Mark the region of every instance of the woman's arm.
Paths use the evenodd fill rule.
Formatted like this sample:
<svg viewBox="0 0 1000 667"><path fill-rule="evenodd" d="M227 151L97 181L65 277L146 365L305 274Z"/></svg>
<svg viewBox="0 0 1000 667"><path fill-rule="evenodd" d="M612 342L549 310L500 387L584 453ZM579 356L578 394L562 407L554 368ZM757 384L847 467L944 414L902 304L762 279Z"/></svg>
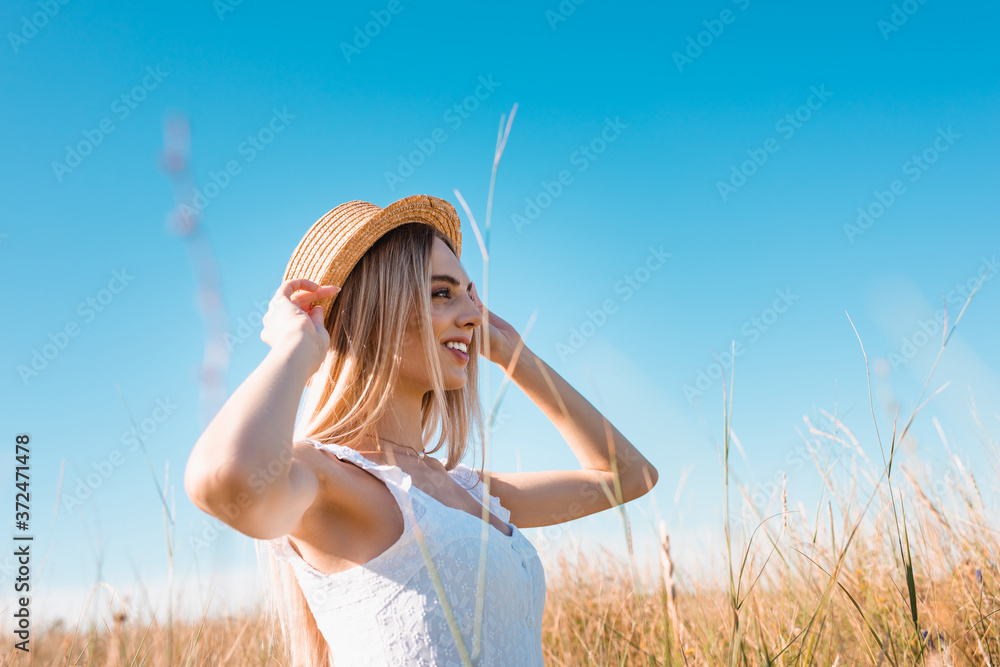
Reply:
<svg viewBox="0 0 1000 667"><path fill-rule="evenodd" d="M537 356L523 347L511 377L553 423L567 441L584 469L578 470L554 470L511 473L489 472L490 490L510 512L510 522L521 528L550 526L597 513L640 497L653 488L659 478L656 469L593 406ZM611 471L617 466L618 477Z"/></svg>
<svg viewBox="0 0 1000 667"><path fill-rule="evenodd" d="M265 496L274 481L288 474L292 458L292 430L295 424L295 415L309 372L292 347L282 347L271 351L229 398L205 429L191 451L184 474L185 487L192 501L202 509L216 515L239 494L259 488Z"/></svg>
<svg viewBox="0 0 1000 667"><path fill-rule="evenodd" d="M525 347L519 334L510 324L484 307L473 285L472 298L488 320L488 350L485 344L481 351L492 362L498 364L550 420L567 442L582 466L583 470L558 470L512 473L489 473L491 491L511 513L510 522L519 527L535 527L553 525L599 512L640 497L652 489L658 479L657 470L599 411L547 364Z"/></svg>
<svg viewBox="0 0 1000 667"><path fill-rule="evenodd" d="M545 362L523 345L511 377L513 381L551 421L566 441L584 469L605 472L613 472L612 459L615 459L623 491L629 490L628 495L643 495L651 489L658 479L657 470L593 405Z"/></svg>
<svg viewBox="0 0 1000 667"><path fill-rule="evenodd" d="M323 326L323 313L320 307L309 308L313 302L337 291L335 286L321 287L308 280L296 279L283 282L270 302L261 337L272 348L263 361L237 389L211 421L196 443L189 457L185 472L185 490L198 507L247 535L260 539L278 537L291 531L316 498L321 483L310 466L294 456L293 431L299 400L307 381L320 365L329 345L329 335Z"/></svg>

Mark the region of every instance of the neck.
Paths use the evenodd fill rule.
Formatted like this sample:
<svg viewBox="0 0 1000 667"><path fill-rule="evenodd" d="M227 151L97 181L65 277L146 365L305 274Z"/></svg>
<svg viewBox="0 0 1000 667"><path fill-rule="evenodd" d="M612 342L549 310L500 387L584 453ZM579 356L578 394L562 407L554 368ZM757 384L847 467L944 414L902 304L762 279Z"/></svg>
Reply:
<svg viewBox="0 0 1000 667"><path fill-rule="evenodd" d="M396 450L409 447L414 453L422 451L421 405L424 391L408 390L405 386L397 385L393 390L384 413L376 423L375 428L379 440L384 448ZM366 438L366 446L375 449L378 445L374 437Z"/></svg>

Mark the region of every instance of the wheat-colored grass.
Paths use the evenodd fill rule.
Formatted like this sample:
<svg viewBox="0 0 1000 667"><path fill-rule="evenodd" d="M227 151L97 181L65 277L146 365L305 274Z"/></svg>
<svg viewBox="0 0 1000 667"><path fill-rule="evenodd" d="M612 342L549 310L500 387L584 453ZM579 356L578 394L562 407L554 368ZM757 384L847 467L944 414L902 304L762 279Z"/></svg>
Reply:
<svg viewBox="0 0 1000 667"><path fill-rule="evenodd" d="M1000 665L1000 539L995 506L982 496L980 487L998 488L1000 456L977 411L972 413L994 462L987 479L978 478L954 455L949 466L928 476L915 457L900 462L901 447L894 431L883 461L867 455L865 445L833 414L825 413L826 428L809 423L808 449L824 494L811 512L800 503L791 511L784 492L776 508L753 506L744 488L741 512L729 522L733 557L717 553L732 569L705 583L676 570L664 522L659 522L661 540L656 587L638 586L633 559L620 559L606 549L557 555L547 570L548 594L543 623L543 641L547 665ZM144 625L120 612L110 614L95 628L69 628L59 625L38 632L31 655L8 651L1 665L282 665L280 639L269 631L262 608L240 618L212 619L207 608L202 622ZM724 439L724 468L728 468L728 437ZM941 425L933 422L948 452ZM723 420L730 428L731 402Z"/></svg>
<svg viewBox="0 0 1000 667"><path fill-rule="evenodd" d="M844 474L825 473L832 489L833 524L827 503L811 516L798 510L761 523L751 544L741 543L739 557L748 556L743 574L734 582L739 590L737 625L728 587L690 581L679 571L672 595L668 583L670 556L664 549L659 590L636 589L629 564L605 550L578 552L572 559L560 555L547 571L548 591L543 627L546 665L1000 665L1000 536L970 472L954 465L945 485L932 483L904 465L897 491L897 509L905 503L912 557L918 625L914 626L905 568L887 491L878 491L867 504L860 470L844 459ZM170 651L167 625L147 627L119 613L96 628L49 627L34 638L32 657L8 652L2 665L83 665L90 667L117 665L280 665L280 636L270 637L262 609L239 618L207 619L202 623L174 623ZM830 433L816 434L814 445L830 439ZM849 545L846 536L859 525Z"/></svg>

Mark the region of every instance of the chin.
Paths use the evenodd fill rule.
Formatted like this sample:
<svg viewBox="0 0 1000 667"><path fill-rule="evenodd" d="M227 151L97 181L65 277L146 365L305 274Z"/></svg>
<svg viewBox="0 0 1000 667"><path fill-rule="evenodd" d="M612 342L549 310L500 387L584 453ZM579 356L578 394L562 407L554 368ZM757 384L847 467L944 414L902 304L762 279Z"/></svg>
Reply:
<svg viewBox="0 0 1000 667"><path fill-rule="evenodd" d="M468 381L468 377L465 371L460 371L454 375L450 375L444 378L444 385L447 390L458 389L465 387Z"/></svg>
<svg viewBox="0 0 1000 667"><path fill-rule="evenodd" d="M468 377L463 373L460 375L446 373L442 379L443 380L442 385L443 390L447 391L464 388L468 382ZM428 378L424 385L425 387L425 393L434 391L432 385Z"/></svg>
<svg viewBox="0 0 1000 667"><path fill-rule="evenodd" d="M466 386L468 380L464 378L458 381L447 383L445 383L445 390L451 390L460 389Z"/></svg>

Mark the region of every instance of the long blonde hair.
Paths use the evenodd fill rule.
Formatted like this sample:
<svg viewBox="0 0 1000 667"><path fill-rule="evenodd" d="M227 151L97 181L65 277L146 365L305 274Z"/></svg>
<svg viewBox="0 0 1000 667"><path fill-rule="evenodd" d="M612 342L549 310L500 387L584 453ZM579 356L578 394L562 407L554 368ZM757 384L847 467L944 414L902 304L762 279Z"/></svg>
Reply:
<svg viewBox="0 0 1000 667"><path fill-rule="evenodd" d="M306 423L296 429L296 440L308 438L356 448L363 437L376 434L375 424L383 414L398 375L403 353L402 344L406 323L415 313L420 337L429 363L433 389L424 395L421 408L422 440L429 454L447 446L446 470L452 470L463 458L473 431L483 432L483 416L478 394L479 328L473 331L469 347L468 380L464 387L445 391L431 320L428 293L431 274L431 254L434 238L441 238L454 253L455 249L447 236L425 223L408 223L393 229L373 244L348 276L325 320L331 341L325 360L309 381L300 416ZM269 627L274 638L275 612L279 619L286 653L293 667L332 665L332 654L312 615L291 564L277 559L266 541L256 540L257 554L267 581ZM433 448L426 447L440 427L440 435Z"/></svg>

